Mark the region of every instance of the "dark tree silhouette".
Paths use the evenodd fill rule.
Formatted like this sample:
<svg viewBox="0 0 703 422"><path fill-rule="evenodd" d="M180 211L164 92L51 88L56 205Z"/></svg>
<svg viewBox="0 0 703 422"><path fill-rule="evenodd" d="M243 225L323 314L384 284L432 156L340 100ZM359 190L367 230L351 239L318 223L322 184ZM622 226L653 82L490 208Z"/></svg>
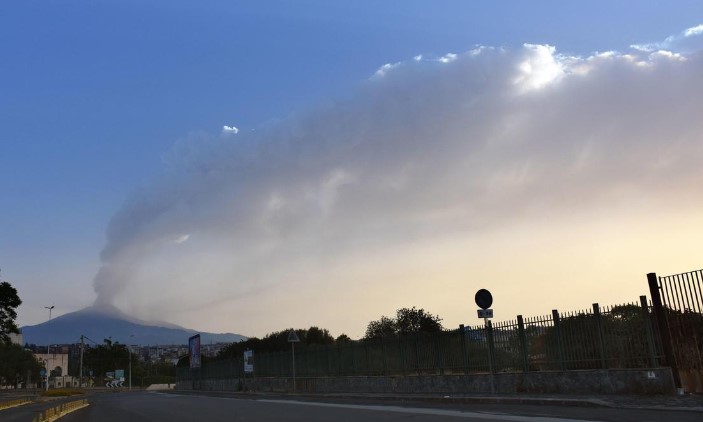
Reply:
<svg viewBox="0 0 703 422"><path fill-rule="evenodd" d="M19 334L19 330L15 323L15 320L17 316L16 309L20 306L22 302L17 293L17 291L9 282L0 282L0 342L8 344L10 343L9 333Z"/></svg>
<svg viewBox="0 0 703 422"><path fill-rule="evenodd" d="M418 333L436 333L442 331L441 318L428 312L421 308L411 307L413 308L402 308L397 310L395 319L383 316L378 320L369 322L367 326L365 337L370 338L390 337L396 335L406 335Z"/></svg>

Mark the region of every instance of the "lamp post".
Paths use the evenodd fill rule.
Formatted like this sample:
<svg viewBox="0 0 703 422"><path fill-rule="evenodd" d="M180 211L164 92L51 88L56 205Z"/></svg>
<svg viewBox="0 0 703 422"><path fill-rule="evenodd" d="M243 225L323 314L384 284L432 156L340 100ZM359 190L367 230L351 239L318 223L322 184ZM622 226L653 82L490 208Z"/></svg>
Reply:
<svg viewBox="0 0 703 422"><path fill-rule="evenodd" d="M49 388L50 368L49 362L50 354L50 344L48 344L47 347L47 355L45 360L46 370L46 390L47 392Z"/></svg>
<svg viewBox="0 0 703 422"><path fill-rule="evenodd" d="M132 361L131 356L132 354L131 349L132 345L130 344L128 345L129 361L129 390L133 389L132 388ZM134 338L134 334L130 334L130 338Z"/></svg>
<svg viewBox="0 0 703 422"><path fill-rule="evenodd" d="M47 344L47 349L46 370L46 391L48 391L49 385L49 380L50 374L48 361L50 352L50 346L51 345ZM48 322L50 322L51 318L51 312L53 308L54 310L55 305L50 305L52 306L45 306L45 309L48 309L49 313L49 317Z"/></svg>
<svg viewBox="0 0 703 422"><path fill-rule="evenodd" d="M51 314L52 308L53 310L55 306L53 305L51 306L45 306L46 310L47 308L49 312L49 322L51 319Z"/></svg>

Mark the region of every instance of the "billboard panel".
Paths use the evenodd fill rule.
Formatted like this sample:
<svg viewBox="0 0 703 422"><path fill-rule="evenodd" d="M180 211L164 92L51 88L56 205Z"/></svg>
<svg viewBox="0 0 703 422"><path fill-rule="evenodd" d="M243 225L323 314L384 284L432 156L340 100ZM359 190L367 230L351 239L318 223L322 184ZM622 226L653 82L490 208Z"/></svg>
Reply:
<svg viewBox="0 0 703 422"><path fill-rule="evenodd" d="M254 372L253 355L253 351L251 350L247 350L245 351L244 352L244 371L245 373L250 374Z"/></svg>
<svg viewBox="0 0 703 422"><path fill-rule="evenodd" d="M189 338L190 369L201 368L200 338L200 333Z"/></svg>

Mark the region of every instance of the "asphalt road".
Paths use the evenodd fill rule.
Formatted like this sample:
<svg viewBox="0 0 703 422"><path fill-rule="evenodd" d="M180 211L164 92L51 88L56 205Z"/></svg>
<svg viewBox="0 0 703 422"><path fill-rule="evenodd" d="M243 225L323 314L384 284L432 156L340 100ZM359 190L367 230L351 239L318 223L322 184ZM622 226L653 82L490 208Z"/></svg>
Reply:
<svg viewBox="0 0 703 422"><path fill-rule="evenodd" d="M98 394L89 397L91 405L62 418L61 422L113 421L128 422L157 421L179 422L184 421L268 421L345 422L349 421L380 422L412 421L417 422L431 421L440 422L466 420L476 421L549 422L569 422L576 421L639 422L656 421L697 422L701 420L701 413L696 412L549 406L523 405L435 405L428 403L377 403L369 402L292 400L287 398L253 397L249 399L195 395L185 395L150 392ZM4 414L0 412L0 420L5 421Z"/></svg>

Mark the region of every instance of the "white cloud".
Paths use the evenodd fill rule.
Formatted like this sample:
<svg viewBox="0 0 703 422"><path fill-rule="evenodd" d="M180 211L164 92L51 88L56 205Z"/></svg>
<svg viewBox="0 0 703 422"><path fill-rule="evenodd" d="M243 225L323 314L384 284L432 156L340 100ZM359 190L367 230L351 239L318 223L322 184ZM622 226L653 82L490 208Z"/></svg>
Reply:
<svg viewBox="0 0 703 422"><path fill-rule="evenodd" d="M685 37L689 37L703 34L703 24L686 29L683 33Z"/></svg>
<svg viewBox="0 0 703 422"><path fill-rule="evenodd" d="M450 63L456 60L457 58L457 54L452 53L448 53L439 59L439 62L444 63Z"/></svg>
<svg viewBox="0 0 703 422"><path fill-rule="evenodd" d="M224 133L228 133L235 134L239 133L239 129L237 127L233 126L224 125L222 129L223 134Z"/></svg>
<svg viewBox="0 0 703 422"><path fill-rule="evenodd" d="M650 54L650 58L653 60L660 59L672 60L681 61L685 61L686 57L679 53L674 53L670 51L663 50L659 50Z"/></svg>
<svg viewBox="0 0 703 422"><path fill-rule="evenodd" d="M521 91L525 91L543 88L543 87L560 79L564 74L563 64L559 60L554 54L555 50L554 46L525 44L524 46L527 57L519 63L518 67L519 71L518 76L514 79L514 83L520 87Z"/></svg>
<svg viewBox="0 0 703 422"><path fill-rule="evenodd" d="M185 242L190 238L190 234L183 234L185 235L178 236L174 241L174 243L179 244L181 244Z"/></svg>
<svg viewBox="0 0 703 422"><path fill-rule="evenodd" d="M701 24L687 29L678 34L669 36L662 41L649 43L631 45L632 48L639 51L650 52L655 52L659 50L671 51L685 53L701 50L703 40L698 37L703 34L703 24Z"/></svg>
<svg viewBox="0 0 703 422"><path fill-rule="evenodd" d="M400 63L388 63L383 65L375 72L374 77L380 78L386 76L386 74L394 68L400 65Z"/></svg>

